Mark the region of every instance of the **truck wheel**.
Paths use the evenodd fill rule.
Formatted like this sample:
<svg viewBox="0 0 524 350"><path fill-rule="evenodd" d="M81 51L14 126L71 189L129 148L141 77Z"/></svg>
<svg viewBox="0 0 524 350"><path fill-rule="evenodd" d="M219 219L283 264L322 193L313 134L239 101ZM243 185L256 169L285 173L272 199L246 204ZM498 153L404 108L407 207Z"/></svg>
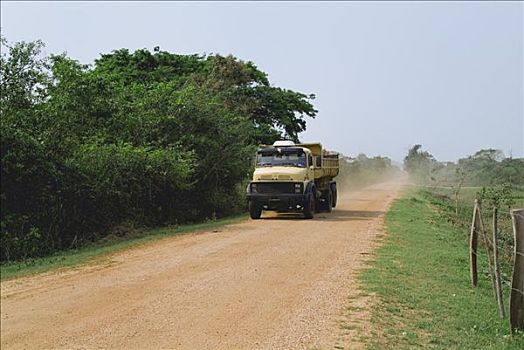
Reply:
<svg viewBox="0 0 524 350"><path fill-rule="evenodd" d="M328 190L328 194L326 199L325 202L325 208L326 212L332 212L332 208L333 200L332 191L330 190Z"/></svg>
<svg viewBox="0 0 524 350"><path fill-rule="evenodd" d="M332 197L332 208L335 208L337 204L337 198L338 196L336 183L332 183L330 187L331 187Z"/></svg>
<svg viewBox="0 0 524 350"><path fill-rule="evenodd" d="M305 203L303 210L304 218L308 219L312 219L314 217L315 209L315 200L314 195L310 194L308 197L307 203Z"/></svg>
<svg viewBox="0 0 524 350"><path fill-rule="evenodd" d="M249 204L249 211L251 219L260 219L262 211L262 206L252 201L250 201Z"/></svg>
<svg viewBox="0 0 524 350"><path fill-rule="evenodd" d="M323 211L324 204L323 203L320 198L315 201L315 213L319 213Z"/></svg>

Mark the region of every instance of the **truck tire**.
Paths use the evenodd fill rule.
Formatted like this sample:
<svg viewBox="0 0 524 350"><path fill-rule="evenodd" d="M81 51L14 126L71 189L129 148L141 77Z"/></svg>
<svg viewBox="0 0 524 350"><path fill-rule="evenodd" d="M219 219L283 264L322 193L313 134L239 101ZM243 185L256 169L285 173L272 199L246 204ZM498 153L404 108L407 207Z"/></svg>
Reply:
<svg viewBox="0 0 524 350"><path fill-rule="evenodd" d="M311 219L314 217L315 209L315 199L313 194L310 194L308 197L307 201L304 206L303 209L304 218L307 219Z"/></svg>
<svg viewBox="0 0 524 350"><path fill-rule="evenodd" d="M338 196L336 182L334 184L333 182L330 186L332 194L332 208L335 208L337 204L337 198Z"/></svg>
<svg viewBox="0 0 524 350"><path fill-rule="evenodd" d="M317 200L316 205L317 212L331 212L332 210L332 202L333 202L331 189L326 190L328 191L323 191L322 193L322 197Z"/></svg>
<svg viewBox="0 0 524 350"><path fill-rule="evenodd" d="M257 220L255 219L260 219L262 211L262 206L252 201L249 201L249 211L251 219Z"/></svg>
<svg viewBox="0 0 524 350"><path fill-rule="evenodd" d="M331 189L328 191L327 197L325 201L325 208L326 212L332 212L333 197Z"/></svg>
<svg viewBox="0 0 524 350"><path fill-rule="evenodd" d="M319 213L323 211L324 205L324 204L320 198L317 198L315 202L315 213Z"/></svg>

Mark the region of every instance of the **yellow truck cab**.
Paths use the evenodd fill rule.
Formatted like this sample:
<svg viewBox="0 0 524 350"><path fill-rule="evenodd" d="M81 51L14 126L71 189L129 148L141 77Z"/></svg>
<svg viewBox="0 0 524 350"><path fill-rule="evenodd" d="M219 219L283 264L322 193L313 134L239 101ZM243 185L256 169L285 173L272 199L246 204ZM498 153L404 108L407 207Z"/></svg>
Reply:
<svg viewBox="0 0 524 350"><path fill-rule="evenodd" d="M263 145L257 150L256 159L256 165L252 180L247 187L247 197L251 219L259 219L263 210L273 210L281 212L302 212L305 218L311 219L316 211L324 210L329 212L336 206L337 196L336 182L332 180L339 174L339 163L338 154L323 150L321 143L296 144L291 141L278 141L270 146Z"/></svg>

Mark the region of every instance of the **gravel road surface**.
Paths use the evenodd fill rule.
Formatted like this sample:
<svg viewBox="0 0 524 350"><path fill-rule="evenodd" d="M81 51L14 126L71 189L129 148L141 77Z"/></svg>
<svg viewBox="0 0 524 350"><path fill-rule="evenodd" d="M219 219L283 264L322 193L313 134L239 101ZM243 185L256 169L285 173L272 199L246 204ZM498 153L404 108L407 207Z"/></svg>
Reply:
<svg viewBox="0 0 524 350"><path fill-rule="evenodd" d="M339 199L339 206L331 213L320 213L312 220L303 220L297 215L264 213L262 219L226 226L213 231L170 237L102 257L80 267L1 282L1 349L8 349L236 349L290 349L331 348L340 344L347 348L358 348L363 346L340 326L342 320L352 323L352 316L347 314L348 297L358 295L356 273L364 266L382 231L383 216L391 201L399 194L401 183L388 182L351 192ZM366 322L361 313L353 322Z"/></svg>

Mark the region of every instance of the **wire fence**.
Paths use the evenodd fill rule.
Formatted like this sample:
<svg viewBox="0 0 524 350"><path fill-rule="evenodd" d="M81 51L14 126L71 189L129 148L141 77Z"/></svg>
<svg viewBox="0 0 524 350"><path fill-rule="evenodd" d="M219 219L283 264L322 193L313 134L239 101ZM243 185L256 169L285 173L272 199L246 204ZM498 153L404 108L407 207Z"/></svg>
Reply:
<svg viewBox="0 0 524 350"><path fill-rule="evenodd" d="M509 285L509 316L510 328L512 332L519 330L524 331L524 209L516 209L509 212L499 212L498 207L494 206L491 213L491 238L484 223L489 221L489 217L483 215L481 201L476 198L470 232L470 277L473 287L477 287L478 281L477 263L479 235L483 241L488 261L488 268L491 279L500 317L505 319L505 312L503 296L503 284ZM508 260L512 262L510 280L501 273L499 252L508 254L510 245L513 249L511 256ZM499 223L505 224L510 221L513 234L512 239L508 239L508 235L503 235ZM503 227L506 232L507 227Z"/></svg>

